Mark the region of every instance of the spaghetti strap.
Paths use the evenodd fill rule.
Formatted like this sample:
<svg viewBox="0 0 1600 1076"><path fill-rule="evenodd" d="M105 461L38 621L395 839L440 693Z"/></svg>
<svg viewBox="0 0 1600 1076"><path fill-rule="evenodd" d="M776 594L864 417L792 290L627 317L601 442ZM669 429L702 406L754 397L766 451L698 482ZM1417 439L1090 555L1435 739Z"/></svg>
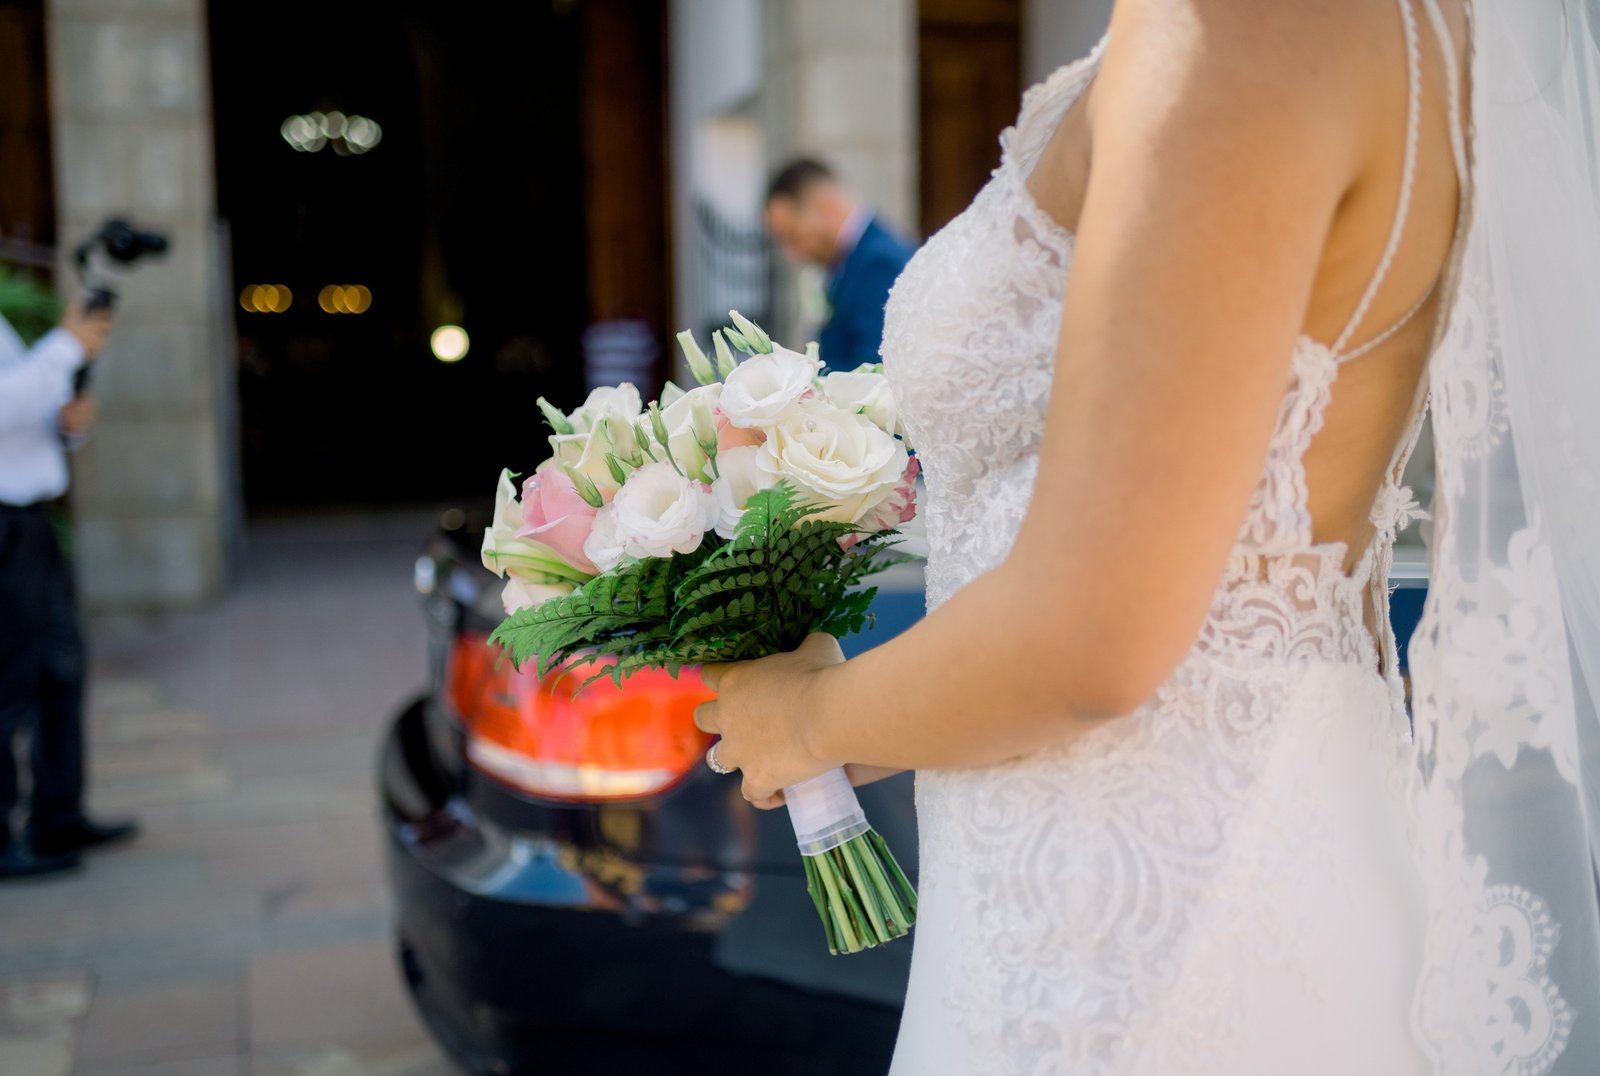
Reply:
<svg viewBox="0 0 1600 1076"><path fill-rule="evenodd" d="M1471 171L1468 157L1467 142L1460 89L1461 71L1453 37L1437 0L1422 0L1432 28L1440 43L1443 54L1447 86L1447 101L1452 154L1462 192L1463 219L1467 217L1466 208L1470 201ZM1471 9L1469 0L1468 7L1469 19Z"/></svg>
<svg viewBox="0 0 1600 1076"><path fill-rule="evenodd" d="M1344 355L1350 341L1366 317L1397 255L1412 201L1420 137L1422 76L1420 35L1410 0L1397 0L1405 33L1408 65L1408 97L1406 135L1399 202L1387 242L1374 275L1345 328L1336 340L1331 350L1342 361L1355 355ZM1404 318L1384 332L1380 340L1391 336L1420 309L1421 303ZM1363 353L1376 345L1369 343L1357 353Z"/></svg>
<svg viewBox="0 0 1600 1076"><path fill-rule="evenodd" d="M1350 340L1369 311L1396 255L1412 199L1417 161L1420 122L1421 66L1419 35L1409 0L1399 0L1407 39L1410 92L1406 146L1400 202L1388 244L1375 276L1352 318L1332 350L1340 364L1367 354L1393 337L1416 317L1440 288L1441 280L1437 279L1413 306L1390 326L1357 348L1347 350ZM1439 43L1444 63L1451 152L1461 190L1462 210L1457 223L1457 235L1463 234L1468 214L1470 171L1465 133L1463 129L1459 63L1454 40L1437 0L1421 0L1431 28Z"/></svg>
<svg viewBox="0 0 1600 1076"><path fill-rule="evenodd" d="M1401 331L1424 307L1438 289L1438 280L1398 319L1386 329L1360 346L1347 352L1336 354L1337 361L1343 363L1356 359L1380 346Z"/></svg>

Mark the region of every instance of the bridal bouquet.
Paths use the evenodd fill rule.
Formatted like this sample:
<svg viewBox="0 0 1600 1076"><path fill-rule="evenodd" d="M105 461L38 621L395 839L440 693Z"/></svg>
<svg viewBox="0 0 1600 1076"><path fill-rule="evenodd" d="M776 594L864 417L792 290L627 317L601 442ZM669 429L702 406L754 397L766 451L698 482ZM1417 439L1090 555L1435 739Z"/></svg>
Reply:
<svg viewBox="0 0 1600 1076"><path fill-rule="evenodd" d="M570 415L539 399L553 453L518 487L508 471L500 479L494 523L484 538L483 563L505 579L506 618L491 638L518 664L535 660L539 671L590 665L587 682L609 676L619 684L632 671L745 660L793 649L815 630L842 636L865 627L874 590L856 587L862 579L904 558L892 552L899 526L914 517L918 463L902 441L895 401L880 366L822 375L814 343L802 354L776 345L760 327L732 311L733 325L713 333L714 362L686 331L677 337L699 386L685 391L671 384L646 408L633 385L597 389ZM811 891L833 953L858 951L906 934L915 916L916 894L880 836L870 828L842 769L784 789Z"/></svg>

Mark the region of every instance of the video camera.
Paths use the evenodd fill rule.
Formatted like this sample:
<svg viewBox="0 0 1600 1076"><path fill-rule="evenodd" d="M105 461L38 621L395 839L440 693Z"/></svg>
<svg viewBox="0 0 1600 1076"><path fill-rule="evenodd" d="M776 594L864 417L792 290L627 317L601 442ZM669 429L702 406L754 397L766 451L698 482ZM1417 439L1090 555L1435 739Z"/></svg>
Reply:
<svg viewBox="0 0 1600 1076"><path fill-rule="evenodd" d="M77 247L74 254L74 260L79 276L87 291L86 309L90 311L113 309L117 298L116 292L107 287L89 285L88 280L90 258L97 249L108 259L124 266L132 266L147 255L165 253L169 247L169 239L161 233L140 231L124 220L112 218L104 222L99 231Z"/></svg>
<svg viewBox="0 0 1600 1076"><path fill-rule="evenodd" d="M85 311L114 310L118 295L112 288L90 283L90 265L92 256L98 251L105 259L123 266L132 267L148 255L166 253L170 244L166 235L151 231L140 231L124 219L112 218L106 220L95 234L78 245L74 252L74 261L80 281L86 290ZM90 367L86 365L78 370L75 380L75 391L81 394L88 382Z"/></svg>

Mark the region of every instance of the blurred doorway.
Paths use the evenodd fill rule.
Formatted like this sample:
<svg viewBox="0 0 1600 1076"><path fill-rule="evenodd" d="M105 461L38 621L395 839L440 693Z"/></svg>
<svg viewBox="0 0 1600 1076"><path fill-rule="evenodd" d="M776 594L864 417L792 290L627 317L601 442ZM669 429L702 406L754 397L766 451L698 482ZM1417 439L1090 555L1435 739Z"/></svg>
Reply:
<svg viewBox="0 0 1600 1076"><path fill-rule="evenodd" d="M646 116L662 111L661 4L562 0L471 8L414 0L360 0L331 7L313 0L289 0L271 7L210 4L219 208L230 230L239 350L240 424L245 496L250 509L488 499L499 466L532 467L545 435L532 401L540 394L572 407L584 391L580 338L588 323L625 314L644 318L663 336L668 283L664 260L661 124L634 124L623 151L596 149L596 121L634 111ZM654 18L607 19L617 7L635 7ZM628 63L630 78L603 77Z"/></svg>
<svg viewBox="0 0 1600 1076"><path fill-rule="evenodd" d="M999 162L998 135L1016 116L1021 88L1022 0L918 0L919 135L921 148L920 195L922 235L928 237L967 207Z"/></svg>
<svg viewBox="0 0 1600 1076"><path fill-rule="evenodd" d="M51 146L43 0L0 0L0 163L0 240L16 245L0 251L14 259L31 247L46 248L54 242L55 216L51 163ZM41 249L34 256L48 262L48 254Z"/></svg>

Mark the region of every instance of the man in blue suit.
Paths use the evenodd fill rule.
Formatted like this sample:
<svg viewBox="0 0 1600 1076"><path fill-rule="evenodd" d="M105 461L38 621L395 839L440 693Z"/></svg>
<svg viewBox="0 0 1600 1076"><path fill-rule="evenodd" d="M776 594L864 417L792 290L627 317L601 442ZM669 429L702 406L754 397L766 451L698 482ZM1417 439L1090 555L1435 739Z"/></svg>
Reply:
<svg viewBox="0 0 1600 1076"><path fill-rule="evenodd" d="M884 322L884 308L890 288L913 254L911 246L876 220L874 214L849 192L825 164L801 157L777 171L768 188L765 210L766 228L792 262L816 264L825 270L829 315L820 332L820 356L830 370L850 370L863 363L878 362Z"/></svg>

